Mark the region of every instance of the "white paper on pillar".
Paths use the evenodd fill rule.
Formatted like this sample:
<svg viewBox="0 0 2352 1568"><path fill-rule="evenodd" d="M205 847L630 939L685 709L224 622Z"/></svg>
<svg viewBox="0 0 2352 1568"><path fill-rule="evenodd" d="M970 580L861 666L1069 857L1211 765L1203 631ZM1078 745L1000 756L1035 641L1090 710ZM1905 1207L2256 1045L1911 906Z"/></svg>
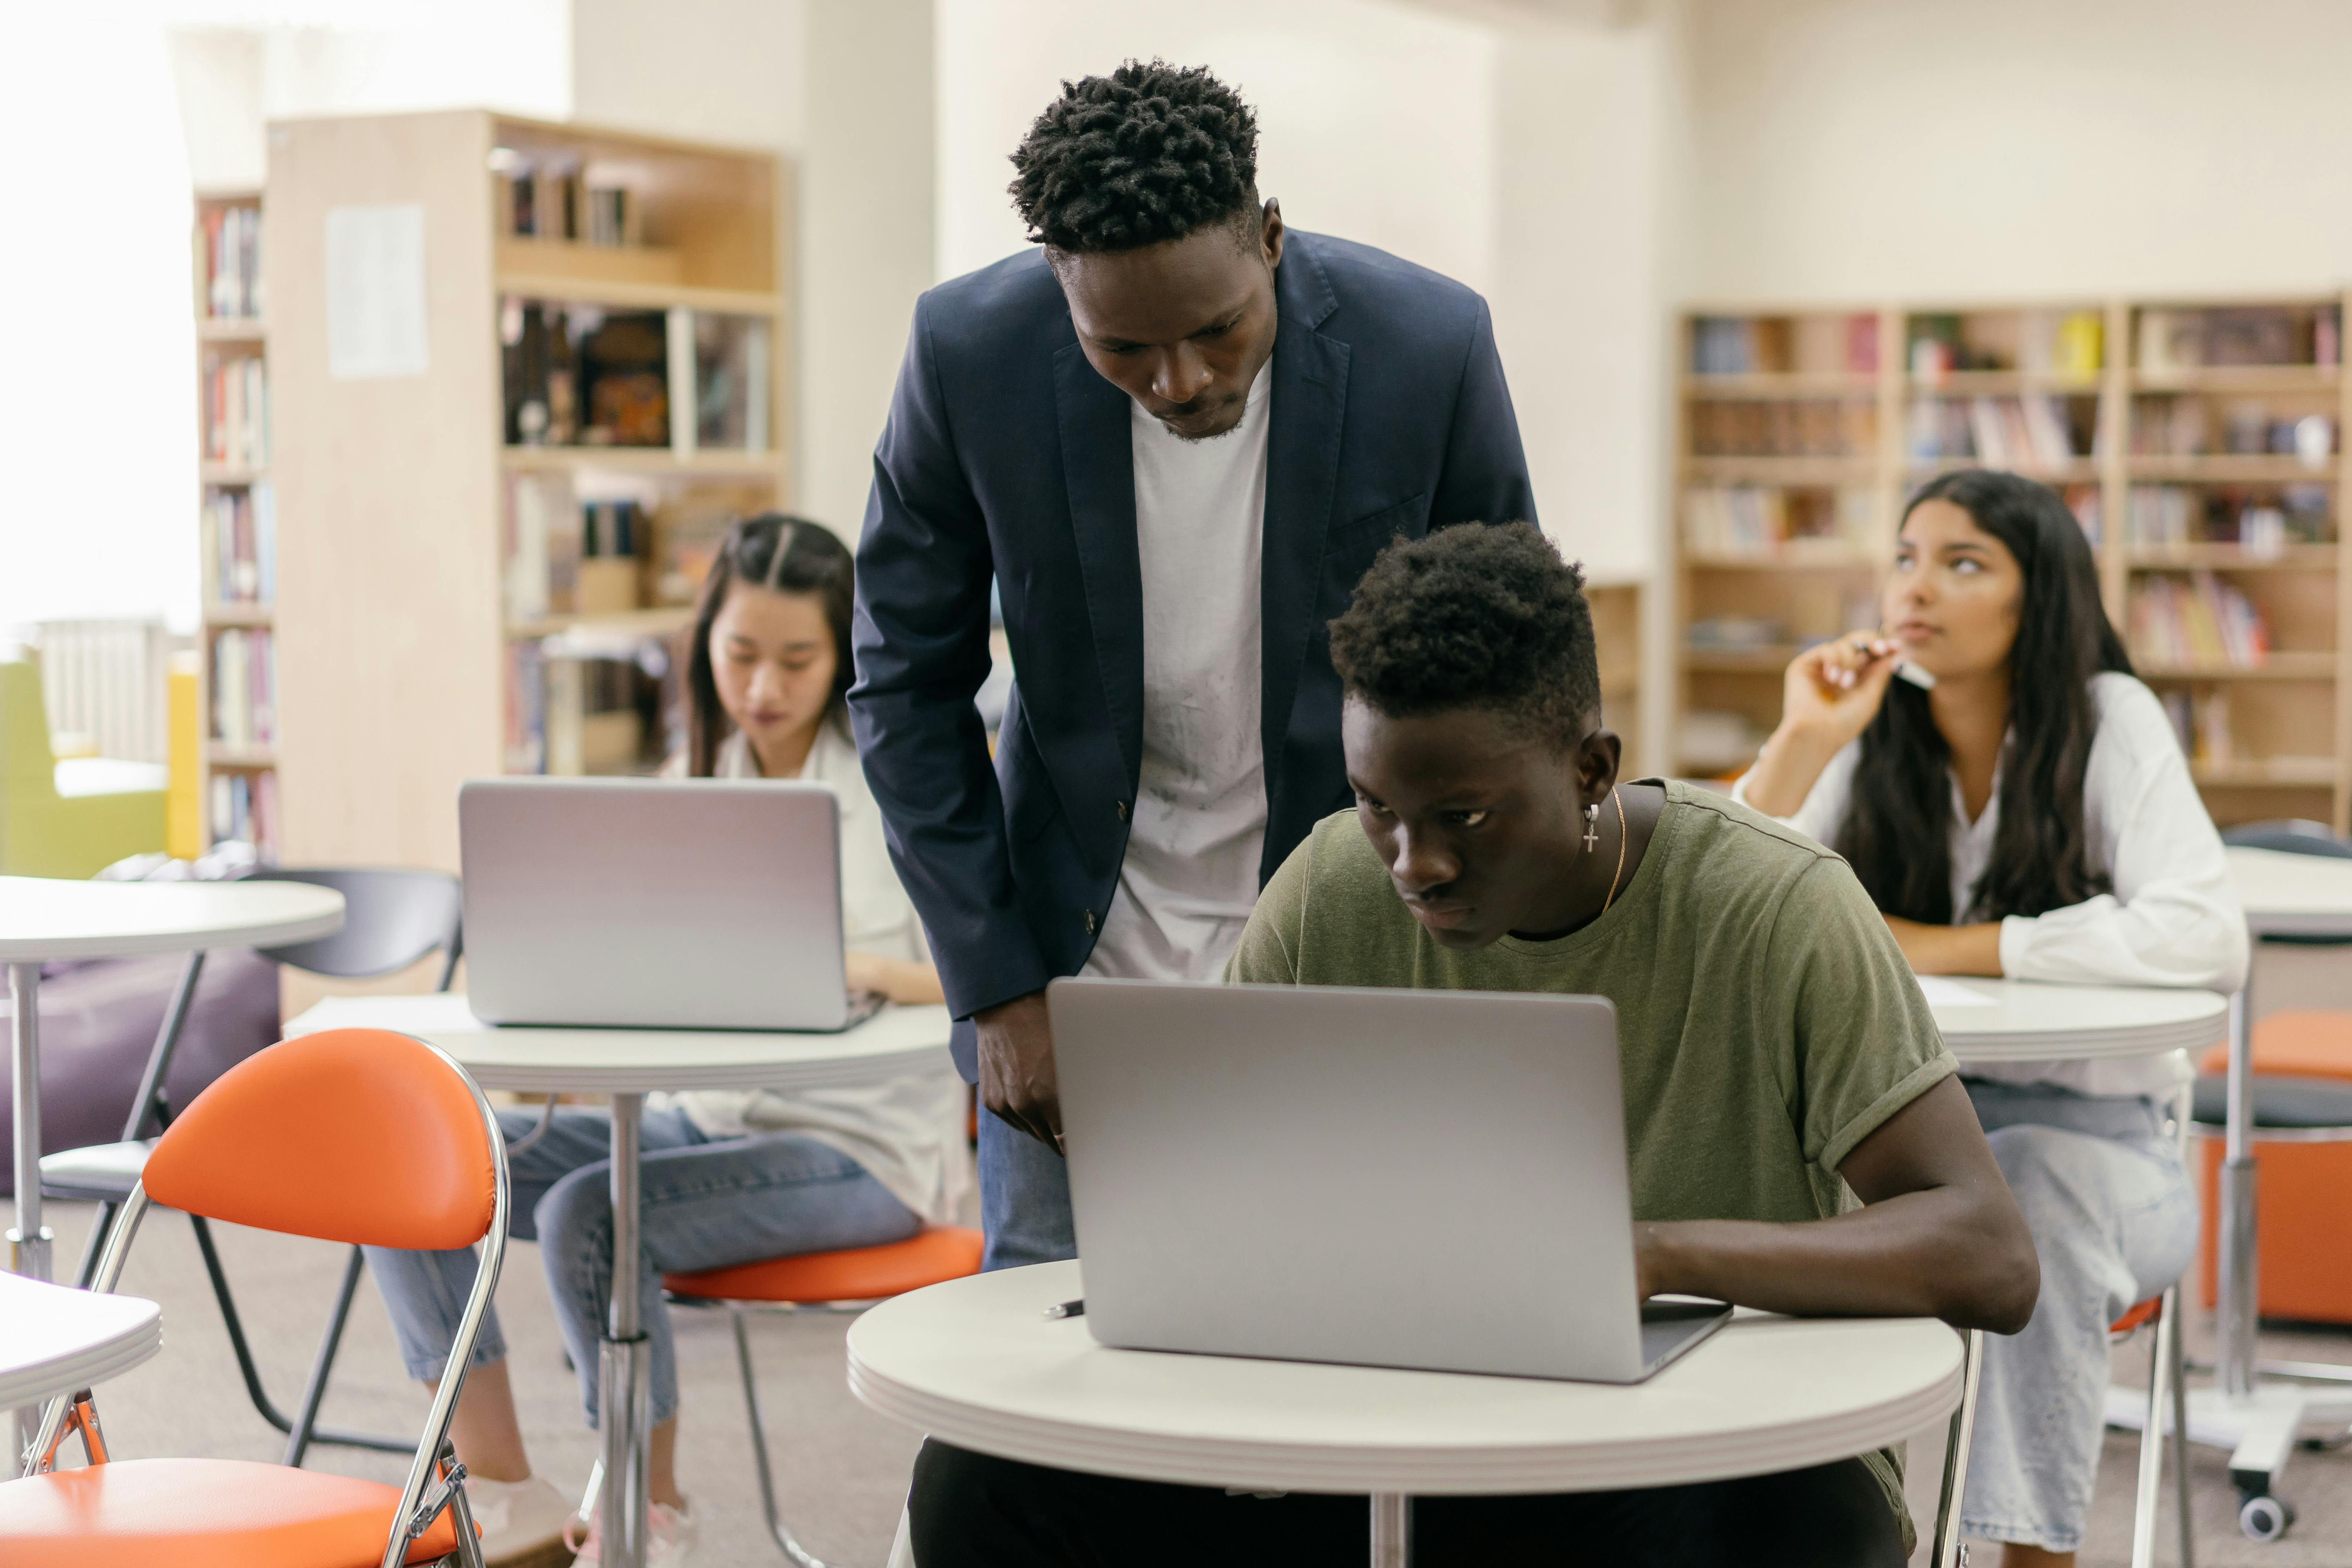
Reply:
<svg viewBox="0 0 2352 1568"><path fill-rule="evenodd" d="M422 375L428 368L423 205L413 204L332 206L324 216L330 374L338 381Z"/></svg>

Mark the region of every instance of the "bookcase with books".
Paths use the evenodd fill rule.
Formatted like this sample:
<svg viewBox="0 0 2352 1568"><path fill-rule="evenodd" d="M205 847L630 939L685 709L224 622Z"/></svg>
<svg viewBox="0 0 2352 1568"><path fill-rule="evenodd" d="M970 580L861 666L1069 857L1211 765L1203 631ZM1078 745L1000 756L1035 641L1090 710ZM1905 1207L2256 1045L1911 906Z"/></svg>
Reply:
<svg viewBox="0 0 2352 1568"><path fill-rule="evenodd" d="M266 331L267 289L262 260L262 195L250 189L198 192L193 237L194 301L199 374L199 497L200 650L204 678L204 842L240 839L273 859L279 848L276 767L275 500L269 473L271 428Z"/></svg>
<svg viewBox="0 0 2352 1568"><path fill-rule="evenodd" d="M457 867L456 795L464 779L507 772L648 773L671 751L677 639L726 521L790 498L786 171L772 155L472 110L277 122L268 131L274 366L279 384L275 478L285 839L294 858ZM351 364L336 337L362 306L407 336L383 362ZM337 244L366 248L366 266L338 276Z"/></svg>
<svg viewBox="0 0 2352 1568"><path fill-rule="evenodd" d="M2347 389L2341 371L2345 296L2317 291L2301 298L2221 300L2063 300L2027 304L1710 310L1685 320L1677 458L1672 769L1693 776L1729 776L1746 766L1779 716L1783 668L1802 647L1876 621L1876 597L1904 500L1931 476L1962 467L2004 468L2058 490L2095 546L2105 604L2140 672L2171 713L2199 786L2218 822L2297 816L2352 827L2352 653L2340 631L2352 613L2352 576L2338 563Z"/></svg>

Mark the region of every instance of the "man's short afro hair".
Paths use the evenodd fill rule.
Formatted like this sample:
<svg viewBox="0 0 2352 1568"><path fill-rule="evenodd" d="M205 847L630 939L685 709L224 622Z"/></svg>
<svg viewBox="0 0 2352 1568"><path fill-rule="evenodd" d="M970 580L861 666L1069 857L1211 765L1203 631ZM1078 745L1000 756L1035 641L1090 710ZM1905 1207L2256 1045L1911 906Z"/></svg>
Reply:
<svg viewBox="0 0 2352 1568"><path fill-rule="evenodd" d="M1329 624L1331 658L1347 692L1390 717L1411 717L1469 705L1497 710L1562 746L1576 744L1600 718L1601 698L1594 634L1581 574L1533 524L1521 521L1495 525L1460 524L1412 540L1400 539L1383 551L1358 585L1349 612Z"/></svg>
<svg viewBox="0 0 2352 1568"><path fill-rule="evenodd" d="M1017 175L1009 188L1032 239L1061 251L1083 253L1127 250L1174 239L1255 210L1257 127L1253 110L1204 68L1177 68L1156 58L1147 65L1129 59L1108 76L1065 81L1063 94L1039 116L1011 159Z"/></svg>

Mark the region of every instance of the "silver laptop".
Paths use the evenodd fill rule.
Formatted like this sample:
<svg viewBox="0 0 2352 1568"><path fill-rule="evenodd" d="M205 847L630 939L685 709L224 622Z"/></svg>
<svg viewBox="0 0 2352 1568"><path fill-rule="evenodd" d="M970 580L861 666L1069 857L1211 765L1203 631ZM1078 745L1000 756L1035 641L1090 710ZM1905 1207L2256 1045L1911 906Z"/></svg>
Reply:
<svg viewBox="0 0 2352 1568"><path fill-rule="evenodd" d="M521 777L466 782L459 798L468 1005L478 1018L497 1024L824 1031L843 1029L871 1011L874 998L849 994L845 978L836 797L823 784L757 780Z"/></svg>
<svg viewBox="0 0 2352 1568"><path fill-rule="evenodd" d="M1698 1342L1731 1316L1723 1303L1638 1299L1613 1007L1605 998L1545 994L1168 984L1079 978L1055 981L1048 994L1088 1325L1100 1342L1119 1347L1620 1383L1639 1382Z"/></svg>

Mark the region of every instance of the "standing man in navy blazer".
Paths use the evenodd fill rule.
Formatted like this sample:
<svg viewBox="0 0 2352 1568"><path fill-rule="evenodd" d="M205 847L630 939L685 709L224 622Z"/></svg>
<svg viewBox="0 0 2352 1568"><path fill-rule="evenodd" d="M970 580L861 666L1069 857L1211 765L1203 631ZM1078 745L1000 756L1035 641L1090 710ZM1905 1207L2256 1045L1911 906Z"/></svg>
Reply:
<svg viewBox="0 0 2352 1568"><path fill-rule="evenodd" d="M1066 84L1013 154L1015 203L1041 247L940 286L921 297L882 440L857 559L853 721L900 876L924 921L957 1026L956 1060L982 1092L981 1174L991 1268L1075 1254L1044 985L1073 973L1197 981L1219 976L1262 885L1317 820L1350 802L1339 739L1340 696L1324 630L1383 544L1450 524L1534 518L1524 458L1485 301L1465 287L1366 246L1285 228L1276 202L1257 196L1255 113L1208 71L1151 62ZM988 672L991 581L998 586L1016 679L992 763L972 696Z"/></svg>

